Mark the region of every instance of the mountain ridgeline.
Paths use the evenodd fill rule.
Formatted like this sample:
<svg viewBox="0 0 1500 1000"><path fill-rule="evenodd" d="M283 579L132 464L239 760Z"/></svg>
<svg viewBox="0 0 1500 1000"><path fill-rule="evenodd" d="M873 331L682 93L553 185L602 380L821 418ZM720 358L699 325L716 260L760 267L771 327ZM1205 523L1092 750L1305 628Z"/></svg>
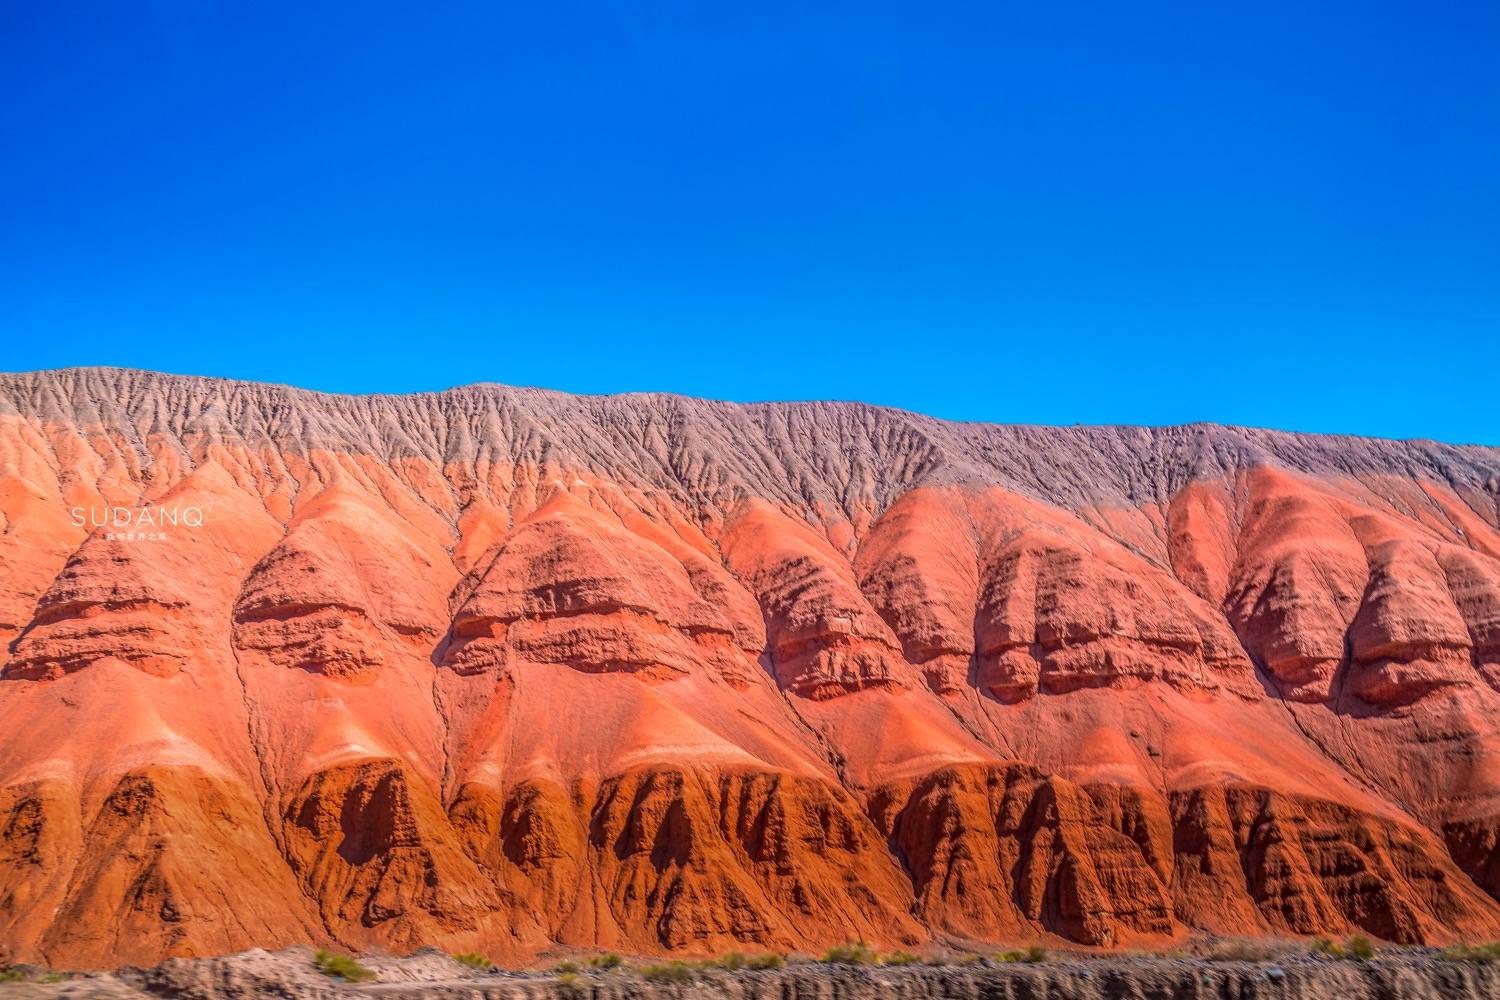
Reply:
<svg viewBox="0 0 1500 1000"><path fill-rule="evenodd" d="M488 385L410 396L334 396L272 386L107 369L0 375L0 959L88 967L305 943L406 951L427 944L519 961L558 945L642 953L811 950L854 937L893 947L1040 941L1115 948L1160 946L1202 930L1239 936L1365 933L1405 944L1500 936L1500 450L1229 428L1055 428L955 424L862 404L724 404L656 394L590 398Z"/></svg>

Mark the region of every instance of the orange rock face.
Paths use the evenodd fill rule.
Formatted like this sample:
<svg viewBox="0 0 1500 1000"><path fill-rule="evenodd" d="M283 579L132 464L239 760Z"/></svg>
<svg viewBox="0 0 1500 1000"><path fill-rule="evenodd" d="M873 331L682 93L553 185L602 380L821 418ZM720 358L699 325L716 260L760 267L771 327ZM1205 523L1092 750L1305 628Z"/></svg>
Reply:
<svg viewBox="0 0 1500 1000"><path fill-rule="evenodd" d="M351 397L109 369L0 376L0 959L88 967L298 943L406 950L427 943L517 961L557 945L703 954L738 949L813 950L851 937L913 950L931 942L1063 940L1098 947L1158 946L1200 929L1236 935L1366 933L1405 943L1500 935L1500 451L1218 428L1056 429L955 425L853 404L735 406L656 396L586 398L490 385L414 397Z"/></svg>

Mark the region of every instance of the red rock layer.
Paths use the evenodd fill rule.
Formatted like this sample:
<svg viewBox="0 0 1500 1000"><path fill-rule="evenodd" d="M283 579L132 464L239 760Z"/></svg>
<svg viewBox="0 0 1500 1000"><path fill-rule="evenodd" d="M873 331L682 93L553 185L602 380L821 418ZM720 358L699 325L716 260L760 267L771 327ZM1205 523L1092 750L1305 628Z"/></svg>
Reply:
<svg viewBox="0 0 1500 1000"><path fill-rule="evenodd" d="M658 396L590 399L488 386L417 397L332 397L268 387L95 369L0 377L0 633L0 958L94 967L297 942L405 949L428 943L519 959L555 945L704 953L736 948L812 949L852 936L911 949L934 939L1014 942L1049 937L1107 947L1166 942L1200 928L1233 934L1367 933L1405 942L1500 936L1500 515L1500 452L1214 428L1064 430L953 425L855 405L728 406ZM77 513L200 509L204 523L133 539Z"/></svg>

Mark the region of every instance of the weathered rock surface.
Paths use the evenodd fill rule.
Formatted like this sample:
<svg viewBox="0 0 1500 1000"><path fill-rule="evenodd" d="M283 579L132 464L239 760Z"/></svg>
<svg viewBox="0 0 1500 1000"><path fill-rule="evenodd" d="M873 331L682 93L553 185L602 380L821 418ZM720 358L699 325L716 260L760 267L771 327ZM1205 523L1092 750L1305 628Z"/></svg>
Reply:
<svg viewBox="0 0 1500 1000"><path fill-rule="evenodd" d="M1240 936L1363 932L1406 944L1500 936L1500 450L1223 428L1041 428L959 425L856 404L733 405L651 395L591 398L487 385L407 397L339 397L252 384L97 369L0 377L0 959L92 968L301 943L407 950L427 944L518 960L558 945L646 953L813 949L851 937L914 949L934 940L1067 941L1102 947L1159 946L1199 929ZM203 519L162 526L163 513L187 508Z"/></svg>
<svg viewBox="0 0 1500 1000"><path fill-rule="evenodd" d="M1432 953L1387 954L1369 962L1333 961L1287 955L1263 961L1214 961L1170 957L1069 958L1036 965L984 961L956 966L853 967L806 963L769 971L694 970L684 982L656 983L628 969L563 977L547 973L477 972L432 949L401 958L364 959L363 964L379 979L363 984L341 983L319 973L307 948L272 953L260 950L213 959L175 959L151 969L133 969L72 979L63 983L10 985L6 994L31 1000L74 998L100 1000L144 1000L166 996L178 1000L247 1000L266 997L306 1000L367 997L538 1000L585 996L601 1000L723 1000L931 1000L934 996L962 1000L1215 1000L1226 997L1247 1000L1479 1000L1500 991L1500 966L1447 960Z"/></svg>

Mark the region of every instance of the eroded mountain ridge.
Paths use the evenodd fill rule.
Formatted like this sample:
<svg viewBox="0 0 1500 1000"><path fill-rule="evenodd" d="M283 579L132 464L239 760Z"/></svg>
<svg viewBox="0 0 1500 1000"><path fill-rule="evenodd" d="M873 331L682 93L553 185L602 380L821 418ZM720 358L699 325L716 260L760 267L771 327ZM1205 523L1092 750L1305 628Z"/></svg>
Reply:
<svg viewBox="0 0 1500 1000"><path fill-rule="evenodd" d="M1234 934L1366 932L1404 942L1500 936L1500 805L1495 710L1500 704L1500 451L1227 428L1045 428L955 424L852 403L731 405L654 394L596 398L486 385L417 396L343 397L269 386L104 369L0 376L0 634L0 944L16 959L95 966L303 942L403 949L427 943L521 958L555 944L632 950L806 949L851 937L915 947L935 937L1013 942L1051 936L1107 947L1169 940L1199 928ZM204 523L141 537L76 522L76 509L200 508Z"/></svg>

